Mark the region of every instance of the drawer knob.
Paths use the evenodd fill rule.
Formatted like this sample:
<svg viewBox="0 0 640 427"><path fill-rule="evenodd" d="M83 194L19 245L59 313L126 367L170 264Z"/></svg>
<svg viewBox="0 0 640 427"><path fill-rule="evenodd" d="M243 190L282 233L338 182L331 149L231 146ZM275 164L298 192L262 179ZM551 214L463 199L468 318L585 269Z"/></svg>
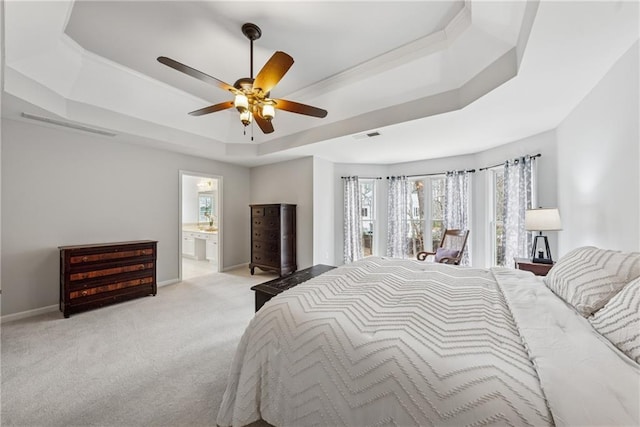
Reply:
<svg viewBox="0 0 640 427"><path fill-rule="evenodd" d="M87 290L83 290L81 293L82 296L86 296L88 293L88 291Z"/></svg>
<svg viewBox="0 0 640 427"><path fill-rule="evenodd" d="M85 256L83 258L82 256L82 261L85 262L89 259L87 258L89 257Z"/></svg>

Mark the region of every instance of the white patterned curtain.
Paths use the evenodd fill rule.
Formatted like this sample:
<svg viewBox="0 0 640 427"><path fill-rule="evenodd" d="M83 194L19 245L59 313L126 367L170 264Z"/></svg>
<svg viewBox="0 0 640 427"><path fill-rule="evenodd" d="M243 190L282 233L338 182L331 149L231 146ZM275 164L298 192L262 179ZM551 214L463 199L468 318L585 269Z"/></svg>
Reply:
<svg viewBox="0 0 640 427"><path fill-rule="evenodd" d="M409 199L410 194L409 181L406 176L398 176L396 177L388 177L388 223L387 246L387 256L398 258L407 258L408 219Z"/></svg>
<svg viewBox="0 0 640 427"><path fill-rule="evenodd" d="M528 156L505 162L504 164L504 230L503 251L505 258L502 265L508 266L513 264L513 259L519 257L527 258L531 252L532 239L531 234L525 230L525 211L532 208L533 187L535 166L535 158Z"/></svg>
<svg viewBox="0 0 640 427"><path fill-rule="evenodd" d="M453 172L447 172L445 181L444 222L445 228L450 229L455 229L470 230L470 200L471 172L463 171L455 171ZM460 265L471 265L471 255L469 249L469 243L468 241L461 259Z"/></svg>
<svg viewBox="0 0 640 427"><path fill-rule="evenodd" d="M352 177L343 177L344 201L344 233L343 256L345 264L351 263L364 257L362 242L361 207L359 180L357 176Z"/></svg>

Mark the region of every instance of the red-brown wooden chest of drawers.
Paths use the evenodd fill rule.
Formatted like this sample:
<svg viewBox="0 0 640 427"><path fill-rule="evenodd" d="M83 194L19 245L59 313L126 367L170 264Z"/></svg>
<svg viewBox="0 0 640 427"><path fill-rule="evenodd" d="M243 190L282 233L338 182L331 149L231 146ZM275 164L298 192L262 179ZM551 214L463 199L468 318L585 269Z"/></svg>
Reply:
<svg viewBox="0 0 640 427"><path fill-rule="evenodd" d="M146 295L157 295L156 272L157 242L148 240L135 241L85 245L65 246L59 247L60 253L60 309L67 319L70 314Z"/></svg>

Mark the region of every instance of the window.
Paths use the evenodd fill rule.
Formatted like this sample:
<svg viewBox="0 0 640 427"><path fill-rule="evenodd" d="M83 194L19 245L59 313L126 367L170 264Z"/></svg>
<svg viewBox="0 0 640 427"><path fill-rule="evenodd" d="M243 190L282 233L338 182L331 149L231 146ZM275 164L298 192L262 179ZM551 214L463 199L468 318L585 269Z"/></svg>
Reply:
<svg viewBox="0 0 640 427"><path fill-rule="evenodd" d="M361 199L361 210L362 240L362 244L364 256L369 256L373 254L373 238L375 226L375 180L363 180L359 180Z"/></svg>
<svg viewBox="0 0 640 427"><path fill-rule="evenodd" d="M493 265L505 266L506 262L504 250L504 241L505 237L504 226L505 213L504 209L505 205L504 178L504 169L492 169L492 182L493 192L492 215L491 224L492 242L491 249Z"/></svg>
<svg viewBox="0 0 640 427"><path fill-rule="evenodd" d="M445 187L446 178L444 177L430 178L431 190L431 196L430 200L431 204L430 214L431 244L431 251L435 251L439 246L442 239L445 227L444 220Z"/></svg>
<svg viewBox="0 0 640 427"><path fill-rule="evenodd" d="M439 246L444 229L444 205L445 177L431 177L410 180L410 205L407 214L408 227L407 254L410 258L415 258L418 252L423 251L434 251Z"/></svg>
<svg viewBox="0 0 640 427"><path fill-rule="evenodd" d="M425 212L425 193L424 188L425 184L424 180L410 180L410 189L409 208L407 214L408 228L408 239L407 256L411 258L415 258L417 253L424 250Z"/></svg>

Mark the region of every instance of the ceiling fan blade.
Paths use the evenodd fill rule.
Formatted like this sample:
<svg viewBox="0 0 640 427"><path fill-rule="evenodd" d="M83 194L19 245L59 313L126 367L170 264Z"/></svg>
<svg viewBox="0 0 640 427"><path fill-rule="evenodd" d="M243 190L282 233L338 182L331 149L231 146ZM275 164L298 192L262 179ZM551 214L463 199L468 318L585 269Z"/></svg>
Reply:
<svg viewBox="0 0 640 427"><path fill-rule="evenodd" d="M214 85L224 90L229 91L234 93L239 92L234 87L228 84L209 75L167 57L161 56L157 58L158 62L159 62L176 70L186 74L200 80Z"/></svg>
<svg viewBox="0 0 640 427"><path fill-rule="evenodd" d="M295 102L282 99L273 99L275 104L275 108L286 111L294 113L306 115L315 117L322 118L326 117L327 111L319 108Z"/></svg>
<svg viewBox="0 0 640 427"><path fill-rule="evenodd" d="M199 116L219 111L235 107L233 101L227 101L222 103L221 103L210 106L197 110L187 113L190 115L195 116Z"/></svg>
<svg viewBox="0 0 640 427"><path fill-rule="evenodd" d="M293 58L284 52L276 51L258 73L254 80L253 87L262 89L264 94L268 93L282 78L293 64L294 62Z"/></svg>
<svg viewBox="0 0 640 427"><path fill-rule="evenodd" d="M255 121L258 125L264 134L268 134L274 132L274 128L272 122L263 118L260 116L256 114L254 114L253 118L254 117Z"/></svg>

